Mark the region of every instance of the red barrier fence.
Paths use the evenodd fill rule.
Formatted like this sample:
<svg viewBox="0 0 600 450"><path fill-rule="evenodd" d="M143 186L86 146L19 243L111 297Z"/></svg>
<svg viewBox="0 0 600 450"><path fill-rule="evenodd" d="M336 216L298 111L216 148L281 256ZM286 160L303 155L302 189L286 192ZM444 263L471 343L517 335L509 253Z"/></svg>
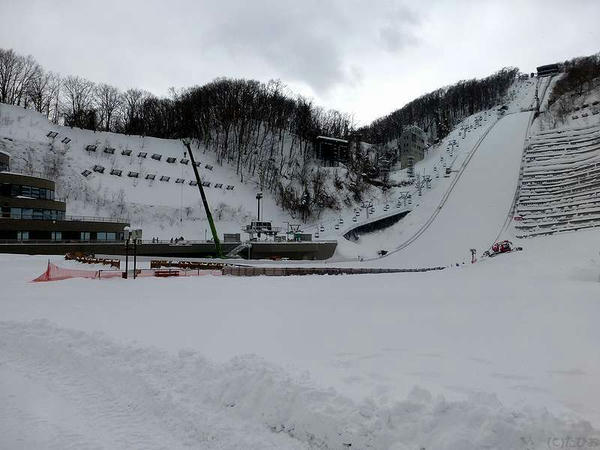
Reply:
<svg viewBox="0 0 600 450"><path fill-rule="evenodd" d="M87 270L63 268L49 262L46 271L38 277L31 281L36 282L55 281L76 278L98 279L123 278L123 272L119 270ZM223 273L219 270L190 270L170 269L168 275L165 270L142 269L138 269L135 277L159 277L172 276L183 277L207 275L220 275ZM133 279L133 274L129 276Z"/></svg>

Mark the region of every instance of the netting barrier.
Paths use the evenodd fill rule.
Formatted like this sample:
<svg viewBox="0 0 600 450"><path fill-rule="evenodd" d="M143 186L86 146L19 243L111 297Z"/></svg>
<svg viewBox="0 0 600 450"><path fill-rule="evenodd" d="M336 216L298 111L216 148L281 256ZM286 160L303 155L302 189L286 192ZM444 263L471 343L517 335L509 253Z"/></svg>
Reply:
<svg viewBox="0 0 600 450"><path fill-rule="evenodd" d="M48 262L47 270L31 282L37 282L56 281L75 278L101 279L122 278L124 272L117 270L95 270L73 269L60 267L55 264ZM220 270L192 270L170 269L167 271L163 270L145 269L138 269L136 272L136 277L184 277L208 275L218 276L223 274ZM129 278L133 278L133 271L130 271Z"/></svg>

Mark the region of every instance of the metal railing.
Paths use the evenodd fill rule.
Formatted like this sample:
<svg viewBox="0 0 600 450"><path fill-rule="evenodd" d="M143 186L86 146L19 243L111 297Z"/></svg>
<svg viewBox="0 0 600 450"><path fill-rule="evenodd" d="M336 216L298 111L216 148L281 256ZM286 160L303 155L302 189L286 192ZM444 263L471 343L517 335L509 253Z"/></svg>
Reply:
<svg viewBox="0 0 600 450"><path fill-rule="evenodd" d="M38 171L34 170L22 169L17 169L13 167L5 167L4 169L0 168L0 173L11 174L26 176L37 178L41 178L45 180L52 181L56 181L55 177L53 177L45 173Z"/></svg>
<svg viewBox="0 0 600 450"><path fill-rule="evenodd" d="M125 240L62 240L40 239L28 239L24 240L12 239L0 239L0 244L60 244L58 245L67 244L125 244Z"/></svg>
<svg viewBox="0 0 600 450"><path fill-rule="evenodd" d="M129 224L129 221L123 218L112 218L89 216L72 216L68 215L54 218L34 216L32 215L23 216L23 214L17 215L11 214L6 214L4 215L0 215L0 219L27 220L37 220L59 222L92 222L115 223L120 223Z"/></svg>

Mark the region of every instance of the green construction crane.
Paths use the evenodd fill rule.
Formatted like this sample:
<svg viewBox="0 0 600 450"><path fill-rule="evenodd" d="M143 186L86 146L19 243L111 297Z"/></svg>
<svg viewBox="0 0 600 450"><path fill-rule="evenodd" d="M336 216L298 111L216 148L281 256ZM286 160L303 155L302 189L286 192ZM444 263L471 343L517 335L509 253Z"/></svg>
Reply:
<svg viewBox="0 0 600 450"><path fill-rule="evenodd" d="M220 241L217 232L214 222L204 190L194 158L189 141L183 139L183 143L187 149L189 154L193 169L204 207L206 214L210 227L217 253L217 257L222 258L224 257L221 247Z"/></svg>

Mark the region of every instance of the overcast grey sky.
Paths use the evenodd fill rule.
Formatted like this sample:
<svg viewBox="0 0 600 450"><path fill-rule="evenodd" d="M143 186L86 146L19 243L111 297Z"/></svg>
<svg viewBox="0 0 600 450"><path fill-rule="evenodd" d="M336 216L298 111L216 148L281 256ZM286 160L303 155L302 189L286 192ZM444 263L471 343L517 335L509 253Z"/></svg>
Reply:
<svg viewBox="0 0 600 450"><path fill-rule="evenodd" d="M366 123L399 107L422 94L462 79L485 76L505 66L516 66L529 73L538 65L600 51L600 0L479 1L313 0L162 0L109 0L95 1L73 0L0 0L0 46L34 56L45 68L64 74L80 75L97 82L107 82L123 88L139 87L164 96L171 86L178 88L204 83L220 76L252 78L262 80L281 79L295 92L314 98L317 104L354 114L358 123Z"/></svg>

